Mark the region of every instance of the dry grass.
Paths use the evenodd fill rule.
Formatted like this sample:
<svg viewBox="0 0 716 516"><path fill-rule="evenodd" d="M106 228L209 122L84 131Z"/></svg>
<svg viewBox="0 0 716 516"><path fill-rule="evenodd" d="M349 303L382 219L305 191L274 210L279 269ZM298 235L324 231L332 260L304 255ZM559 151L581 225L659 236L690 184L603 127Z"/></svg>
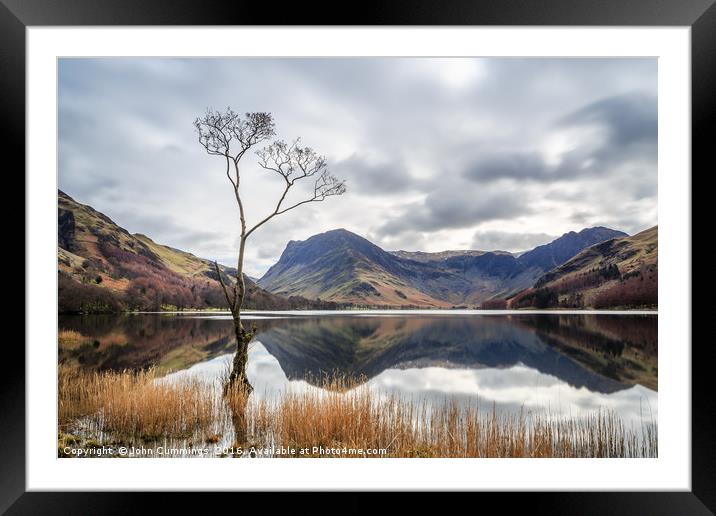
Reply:
<svg viewBox="0 0 716 516"><path fill-rule="evenodd" d="M67 423L84 417L92 420L95 427L111 434L113 438L184 438L200 436L201 443L217 443L221 438L216 429L231 421L236 432L228 436L236 446L275 447L293 448L300 457L338 456L421 457L657 457L656 424L645 424L636 428L625 425L613 412L599 411L585 418L553 418L546 414L517 413L501 414L493 408L487 410L450 403L428 404L377 394L365 385L343 378L327 379L323 389L284 393L276 398L263 399L237 388L228 390L224 396L211 385L186 378L171 382L156 382L152 372L89 374L60 369L60 423ZM325 450L346 448L360 451L352 454L335 454Z"/></svg>
<svg viewBox="0 0 716 516"><path fill-rule="evenodd" d="M217 404L217 393L195 380L185 380L178 382L155 382L155 371L87 373L60 366L59 381L59 423L62 428L84 417L92 431L109 433L118 438L131 438L154 439L162 437L189 438L198 434L210 435L213 430Z"/></svg>
<svg viewBox="0 0 716 516"><path fill-rule="evenodd" d="M486 411L476 406L465 407L454 402L430 404L401 399L395 396L381 397L364 385L340 378L328 381L323 390L286 393L274 401L246 399L245 393L238 391L228 398L237 412L243 410L247 433L251 442L260 442L262 446L281 446L295 449L301 457L337 456L320 449L345 449L364 450L357 456L410 457L590 457L656 457L658 449L656 427L651 423L635 428L626 425L612 412L600 411L584 418L555 418L545 414L518 413L498 414L494 407ZM385 449L382 455L368 452ZM307 453L299 454L300 449L309 449Z"/></svg>

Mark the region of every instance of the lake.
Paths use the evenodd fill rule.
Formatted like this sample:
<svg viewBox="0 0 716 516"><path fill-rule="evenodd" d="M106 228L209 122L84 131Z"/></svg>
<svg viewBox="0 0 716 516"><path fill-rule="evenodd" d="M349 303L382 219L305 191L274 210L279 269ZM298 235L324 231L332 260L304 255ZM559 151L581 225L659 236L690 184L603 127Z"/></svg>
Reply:
<svg viewBox="0 0 716 516"><path fill-rule="evenodd" d="M272 397L283 391L318 389L324 375L347 375L359 379L377 392L432 403L472 403L498 411L543 411L552 415L576 417L606 408L615 412L628 424L657 420L657 314L612 313L486 313L470 311L355 311L346 312L246 312L245 323L256 325L257 334L249 349L248 377L255 389L253 396ZM154 368L163 374L196 376L214 382L228 367L235 344L230 315L214 312L64 316L59 316L59 329L76 331L89 338L80 345L60 347L58 360L74 362L84 368L97 371Z"/></svg>

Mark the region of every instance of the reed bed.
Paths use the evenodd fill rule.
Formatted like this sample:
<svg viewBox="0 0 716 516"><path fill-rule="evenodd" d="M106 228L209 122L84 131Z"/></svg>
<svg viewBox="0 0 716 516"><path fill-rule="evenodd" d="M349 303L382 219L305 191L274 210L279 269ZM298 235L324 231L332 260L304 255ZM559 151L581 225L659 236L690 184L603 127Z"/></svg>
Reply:
<svg viewBox="0 0 716 516"><path fill-rule="evenodd" d="M168 437L177 438L190 438L198 434L210 434L215 428L217 409L221 401L214 390L206 387L204 383L191 379L185 379L179 382L157 382L155 370L115 372L84 372L60 366L58 387L59 395L58 411L60 427L65 427L83 418L92 432L107 433L119 438L138 438L148 440Z"/></svg>
<svg viewBox="0 0 716 516"><path fill-rule="evenodd" d="M635 427L625 425L615 413L603 410L578 418L553 417L546 413L531 413L523 410L516 413L499 414L494 406L489 409L482 409L476 405L467 406L451 401L436 404L380 395L359 381L344 378L330 379L318 389L302 392L288 392L273 400L253 400L241 391L235 391L229 405L238 402L234 410L245 415L246 433L264 446L280 446L297 450L293 456L310 457L341 456L388 457L487 457L566 458L656 457L658 450L656 424L651 422ZM337 449L363 450L365 453L333 453ZM310 451L299 455L301 449Z"/></svg>
<svg viewBox="0 0 716 516"><path fill-rule="evenodd" d="M272 449L282 447L295 452L275 454L284 457L555 457L656 457L658 450L656 424L651 422L635 426L624 424L616 414L602 410L580 418L552 417L548 414L527 412L501 413L493 407L486 409L449 402L427 403L377 393L359 380L339 377L327 378L319 388L310 388L304 392L288 391L274 397L260 397L235 387L224 392L215 386L187 378L169 382L157 382L152 372L129 373L78 373L60 370L60 422L68 423L79 418L91 419L94 426L120 439L184 438L195 436L203 443L229 439L235 447Z"/></svg>

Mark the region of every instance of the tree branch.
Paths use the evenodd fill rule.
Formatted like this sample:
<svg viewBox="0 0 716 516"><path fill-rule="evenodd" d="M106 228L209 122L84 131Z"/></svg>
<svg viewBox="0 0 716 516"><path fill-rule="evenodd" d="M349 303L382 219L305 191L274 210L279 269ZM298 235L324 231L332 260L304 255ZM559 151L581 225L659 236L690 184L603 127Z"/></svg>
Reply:
<svg viewBox="0 0 716 516"><path fill-rule="evenodd" d="M233 312L234 301L231 300L225 284L221 275L221 272L218 265L217 261L214 261L214 264L217 275L228 305Z"/></svg>
<svg viewBox="0 0 716 516"><path fill-rule="evenodd" d="M246 290L243 274L243 265L246 241L253 232L274 217L311 202L320 202L331 196L343 194L346 189L345 182L337 179L328 172L326 158L317 154L311 147L300 147L300 137L288 144L281 140L276 141L257 152L260 166L281 176L286 183L273 211L248 230L241 193L240 161L249 149L274 135L274 122L270 113L246 113L243 118L228 107L224 112L208 109L203 116L195 119L194 125L199 137L199 142L208 154L222 156L226 161L226 175L232 186L239 210L241 229L236 278L231 294L216 261L213 263L236 324L240 324L238 313L242 305ZM312 196L285 208L282 208L292 187L299 181L309 177L316 177ZM231 171L231 162L234 166L233 178Z"/></svg>
<svg viewBox="0 0 716 516"><path fill-rule="evenodd" d="M314 192L312 197L296 203L286 208L280 209L283 203L289 190L296 181L288 181L283 193L276 206L275 210L247 231L245 236L246 238L257 229L277 215L283 214L300 206L312 202L320 202L331 196L342 195L346 190L345 182L337 179L326 171L324 171L314 184Z"/></svg>

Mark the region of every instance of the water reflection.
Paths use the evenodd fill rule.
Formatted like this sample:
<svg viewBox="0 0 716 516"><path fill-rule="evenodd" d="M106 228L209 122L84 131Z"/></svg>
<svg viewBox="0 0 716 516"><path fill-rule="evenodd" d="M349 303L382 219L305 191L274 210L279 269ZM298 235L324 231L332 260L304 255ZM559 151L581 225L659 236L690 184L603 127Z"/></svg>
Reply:
<svg viewBox="0 0 716 516"><path fill-rule="evenodd" d="M506 368L454 369L434 367L399 369L387 369L369 380L366 386L383 395L396 395L401 398L429 404L453 402L477 405L491 411L493 406L497 412L542 411L554 416L576 416L602 409L608 409L618 413L624 422L636 424L657 419L657 392L639 385L632 386L610 393L593 392L583 387L577 388L555 377L523 365L517 365ZM276 358L259 342L254 342L249 352L248 377L255 389L254 396L267 399L276 399L280 393L312 391L321 389L302 379L289 379ZM212 382L221 375L231 360L232 354L227 354L170 375L179 377L186 375Z"/></svg>
<svg viewBox="0 0 716 516"><path fill-rule="evenodd" d="M337 371L357 376L373 377L388 369L401 369L434 367L479 369L484 368L504 369L520 364L558 378L576 387L606 393L617 391L636 383L655 389L657 371L656 318L651 316L573 315L551 315L499 315L332 318L291 319L260 332L256 337L279 362L289 379L320 376L323 372Z"/></svg>
<svg viewBox="0 0 716 516"><path fill-rule="evenodd" d="M428 314L399 316L303 315L263 314L254 320L259 332L251 346L248 374L258 396L272 396L287 389L303 390L316 389L311 379L330 372L364 377L371 389L435 403L456 400L507 410L548 408L554 414L572 414L609 407L631 421L656 418L657 400L657 317L653 315L539 314L493 315L436 315ZM222 315L145 315L65 317L60 319L61 329L71 329L85 336L82 344L60 348L60 360L75 361L83 367L105 370L155 366L164 371L184 369L177 374L199 375L210 381L218 377L227 366L233 347L231 321Z"/></svg>
<svg viewBox="0 0 716 516"><path fill-rule="evenodd" d="M86 338L80 345L60 346L58 359L73 361L88 369L107 370L141 369L155 366L161 371L183 369L192 365L232 351L235 346L231 322L223 316L219 318L162 314L122 314L110 315L59 316L59 329L77 332Z"/></svg>

